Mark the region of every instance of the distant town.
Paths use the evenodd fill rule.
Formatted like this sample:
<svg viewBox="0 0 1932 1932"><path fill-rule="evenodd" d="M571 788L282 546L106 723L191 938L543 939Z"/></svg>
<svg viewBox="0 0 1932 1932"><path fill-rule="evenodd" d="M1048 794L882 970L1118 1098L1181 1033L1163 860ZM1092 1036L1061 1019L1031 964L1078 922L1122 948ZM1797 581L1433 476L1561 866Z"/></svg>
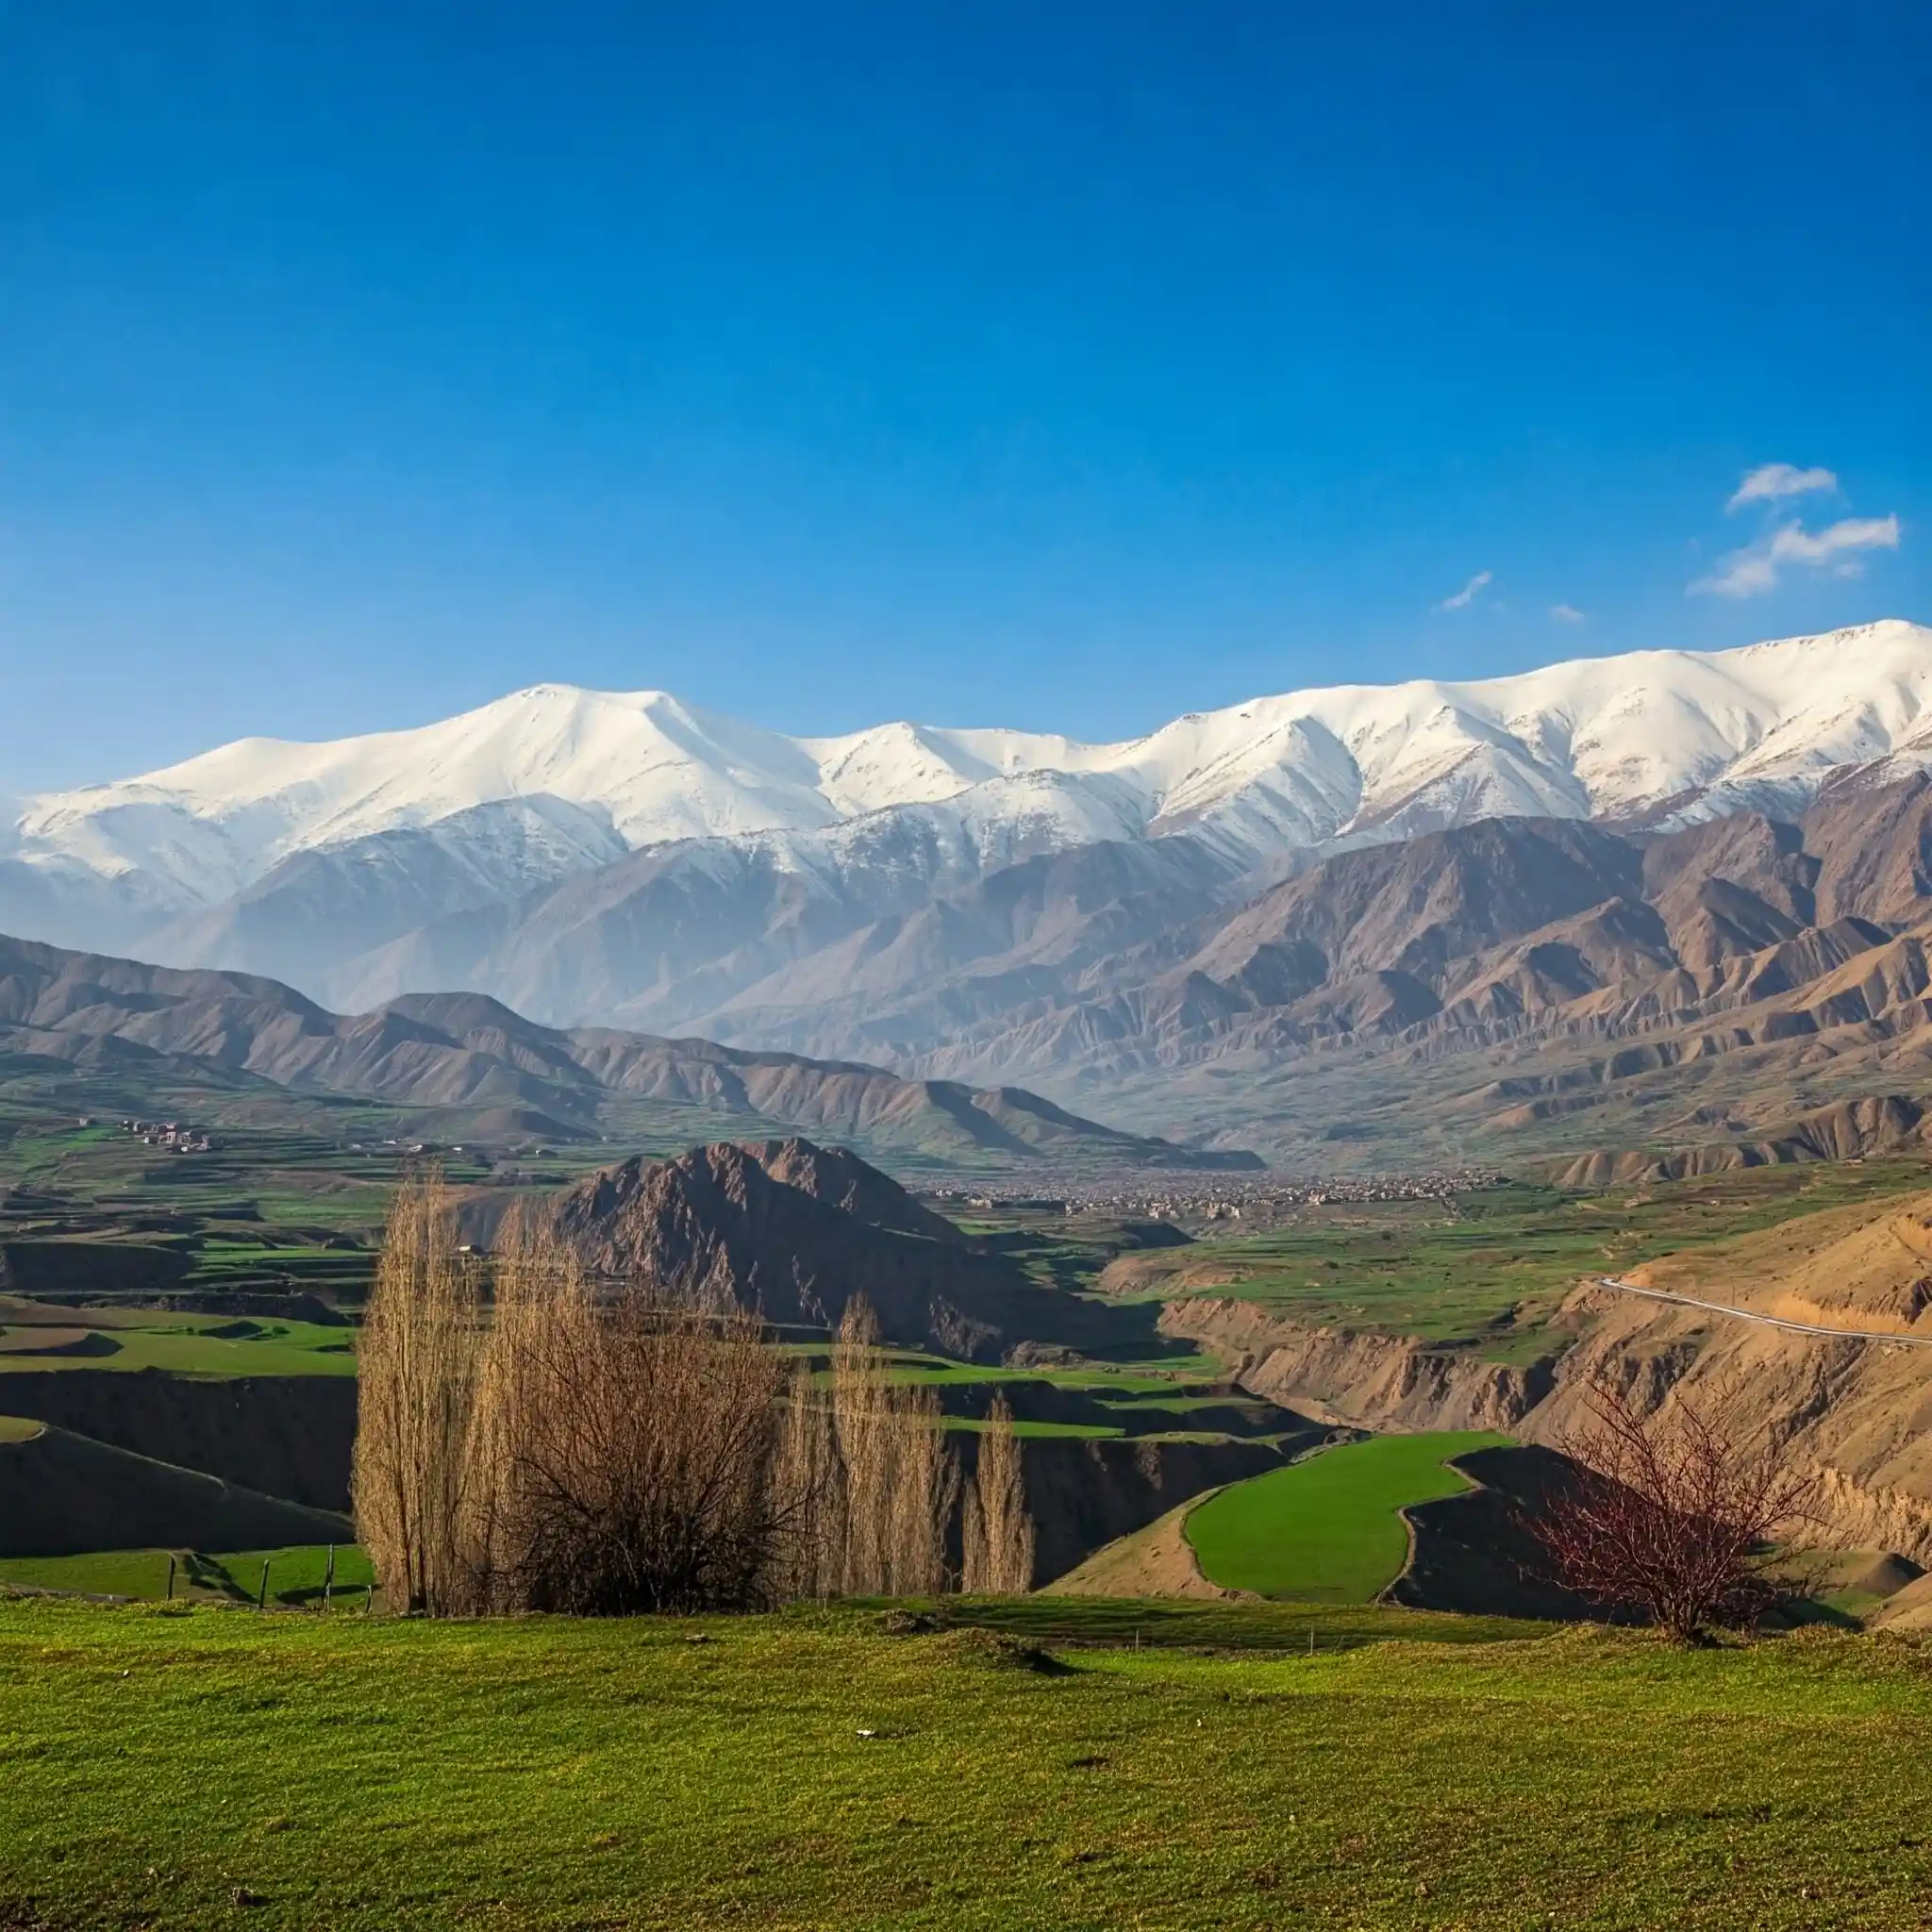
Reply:
<svg viewBox="0 0 1932 1932"><path fill-rule="evenodd" d="M1415 1173L1307 1176L1263 1174L1237 1178L1225 1174L1147 1177L1110 1176L1098 1180L1054 1182L1052 1191L1001 1192L986 1187L938 1185L923 1191L930 1200L965 1212L1040 1211L1170 1222L1233 1222L1269 1224L1292 1218L1300 1209L1338 1205L1418 1201L1446 1203L1455 1197L1504 1186L1507 1177L1491 1168L1457 1167Z"/></svg>

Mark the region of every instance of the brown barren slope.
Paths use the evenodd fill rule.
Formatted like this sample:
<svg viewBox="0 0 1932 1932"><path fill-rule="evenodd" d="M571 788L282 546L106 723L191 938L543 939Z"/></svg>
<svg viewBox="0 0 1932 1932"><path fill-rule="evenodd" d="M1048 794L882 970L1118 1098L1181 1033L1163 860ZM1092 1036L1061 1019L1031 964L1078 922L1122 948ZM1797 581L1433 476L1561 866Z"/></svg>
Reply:
<svg viewBox="0 0 1932 1932"><path fill-rule="evenodd" d="M1831 1530L1842 1541L1903 1552L1922 1562L1932 1557L1932 1374L1925 1351L1886 1342L1801 1335L1703 1308L1678 1307L1588 1284L1572 1295L1565 1310L1584 1330L1551 1394L1529 1420L1529 1432L1545 1441L1584 1421L1582 1384L1599 1368L1628 1383L1648 1403L1679 1387L1694 1399L1727 1405L1737 1429L1784 1437L1824 1474ZM1830 1210L1737 1240L1654 1262L1630 1276L1638 1284L1782 1319L1916 1335L1932 1335L1932 1192L1883 1207Z"/></svg>
<svg viewBox="0 0 1932 1932"><path fill-rule="evenodd" d="M1193 1509L1220 1491L1210 1489L1191 1498L1145 1527L1103 1547L1073 1570L1044 1588L1043 1594L1086 1596L1160 1597L1237 1601L1260 1601L1253 1593L1217 1586L1205 1576L1185 1533L1185 1522Z"/></svg>

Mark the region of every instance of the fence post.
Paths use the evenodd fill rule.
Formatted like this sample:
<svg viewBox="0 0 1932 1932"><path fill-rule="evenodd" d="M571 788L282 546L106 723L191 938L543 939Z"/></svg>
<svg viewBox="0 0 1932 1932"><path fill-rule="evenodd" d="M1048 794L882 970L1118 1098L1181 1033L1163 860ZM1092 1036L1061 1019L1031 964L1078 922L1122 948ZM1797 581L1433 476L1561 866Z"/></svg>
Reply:
<svg viewBox="0 0 1932 1932"><path fill-rule="evenodd" d="M323 1593L323 1607L326 1612L331 1606L333 1578L335 1566L335 1545L329 1545L327 1551L327 1557Z"/></svg>
<svg viewBox="0 0 1932 1932"><path fill-rule="evenodd" d="M171 1552L169 1558L168 1579L166 1595L168 1601L172 1601L175 1591L176 1570L176 1557Z"/></svg>
<svg viewBox="0 0 1932 1932"><path fill-rule="evenodd" d="M264 1559L258 1600L258 1609L265 1609L270 1568L270 1560Z"/></svg>

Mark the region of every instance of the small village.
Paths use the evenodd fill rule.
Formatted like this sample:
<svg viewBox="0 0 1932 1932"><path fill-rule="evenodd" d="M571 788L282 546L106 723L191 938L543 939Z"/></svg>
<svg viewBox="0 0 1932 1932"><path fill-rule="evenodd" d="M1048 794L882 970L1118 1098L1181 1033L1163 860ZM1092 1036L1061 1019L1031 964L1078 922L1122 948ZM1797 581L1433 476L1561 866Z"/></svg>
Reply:
<svg viewBox="0 0 1932 1932"><path fill-rule="evenodd" d="M216 1143L208 1130L176 1121L155 1122L126 1117L118 1122L120 1130L146 1145L183 1155L206 1154L214 1150ZM91 1118L83 1117L78 1124L84 1127L94 1124Z"/></svg>
<svg viewBox="0 0 1932 1932"><path fill-rule="evenodd" d="M1238 1178L1224 1174L1138 1176L1114 1175L1096 1180L1055 1182L1053 1191L1001 1192L989 1188L937 1186L928 1191L928 1198L944 1208L972 1213L1041 1211L1174 1223L1232 1222L1267 1226L1291 1219L1305 1208L1411 1201L1440 1203L1506 1185L1506 1176L1491 1168L1469 1166L1400 1174L1299 1176L1270 1173Z"/></svg>

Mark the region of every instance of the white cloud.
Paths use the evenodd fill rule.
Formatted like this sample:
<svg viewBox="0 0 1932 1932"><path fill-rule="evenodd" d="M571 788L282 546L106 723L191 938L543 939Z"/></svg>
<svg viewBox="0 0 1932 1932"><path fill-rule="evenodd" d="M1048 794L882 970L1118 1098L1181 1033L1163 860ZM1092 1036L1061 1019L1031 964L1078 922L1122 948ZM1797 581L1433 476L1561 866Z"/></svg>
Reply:
<svg viewBox="0 0 1932 1932"><path fill-rule="evenodd" d="M1550 608L1550 616L1557 622L1569 625L1577 625L1586 622L1586 613L1566 603L1557 603Z"/></svg>
<svg viewBox="0 0 1932 1932"><path fill-rule="evenodd" d="M1724 508L1731 513L1752 503L1778 501L1816 491L1836 491L1839 482L1835 473L1822 467L1800 468L1790 463L1776 462L1759 466L1746 474Z"/></svg>
<svg viewBox="0 0 1932 1932"><path fill-rule="evenodd" d="M1794 522L1781 525L1763 540L1723 558L1714 574L1689 586L1690 592L1741 598L1765 593L1776 587L1785 565L1830 569L1836 575L1856 576L1863 569L1857 552L1898 548L1901 525L1895 513L1882 518L1844 519L1813 533Z"/></svg>
<svg viewBox="0 0 1932 1932"><path fill-rule="evenodd" d="M1461 609L1469 607L1493 579L1493 572L1484 569L1472 576L1459 591L1441 601L1434 608L1440 611Z"/></svg>

